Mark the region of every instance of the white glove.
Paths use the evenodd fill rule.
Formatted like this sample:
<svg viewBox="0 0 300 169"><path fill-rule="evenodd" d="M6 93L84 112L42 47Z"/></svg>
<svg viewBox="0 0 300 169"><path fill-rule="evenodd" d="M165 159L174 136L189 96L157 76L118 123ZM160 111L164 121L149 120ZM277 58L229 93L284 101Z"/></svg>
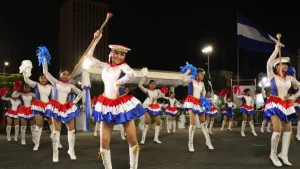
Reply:
<svg viewBox="0 0 300 169"><path fill-rule="evenodd" d="M31 69L33 68L32 63L30 60L24 60L19 68L20 72L19 70L20 73L25 73L23 74L27 76L25 77L30 77L31 75Z"/></svg>
<svg viewBox="0 0 300 169"><path fill-rule="evenodd" d="M141 76L143 77L147 77L148 71L147 67L145 67L141 69Z"/></svg>

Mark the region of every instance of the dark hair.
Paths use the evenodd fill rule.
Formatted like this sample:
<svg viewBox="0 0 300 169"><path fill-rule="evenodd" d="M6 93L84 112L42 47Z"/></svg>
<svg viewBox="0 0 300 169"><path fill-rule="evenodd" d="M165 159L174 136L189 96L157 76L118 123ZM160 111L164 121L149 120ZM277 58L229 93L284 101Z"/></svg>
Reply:
<svg viewBox="0 0 300 169"><path fill-rule="evenodd" d="M32 87L26 83L25 82L23 86L25 87L26 86Z"/></svg>
<svg viewBox="0 0 300 169"><path fill-rule="evenodd" d="M65 71L68 71L71 75L71 71L67 68L62 68L59 73L59 75Z"/></svg>
<svg viewBox="0 0 300 169"><path fill-rule="evenodd" d="M230 98L231 100L231 97L226 97L226 100Z"/></svg>
<svg viewBox="0 0 300 169"><path fill-rule="evenodd" d="M149 84L153 82L155 82L155 80L151 80L150 79Z"/></svg>
<svg viewBox="0 0 300 169"><path fill-rule="evenodd" d="M245 88L247 89L244 89L244 93L248 92L249 91L251 90L249 88Z"/></svg>
<svg viewBox="0 0 300 169"><path fill-rule="evenodd" d="M43 76L45 76L42 72L40 75L39 73L39 78Z"/></svg>
<svg viewBox="0 0 300 169"><path fill-rule="evenodd" d="M264 88L265 92L271 92L271 88L270 87L266 87Z"/></svg>
<svg viewBox="0 0 300 169"><path fill-rule="evenodd" d="M170 92L169 95L173 94L175 92Z"/></svg>

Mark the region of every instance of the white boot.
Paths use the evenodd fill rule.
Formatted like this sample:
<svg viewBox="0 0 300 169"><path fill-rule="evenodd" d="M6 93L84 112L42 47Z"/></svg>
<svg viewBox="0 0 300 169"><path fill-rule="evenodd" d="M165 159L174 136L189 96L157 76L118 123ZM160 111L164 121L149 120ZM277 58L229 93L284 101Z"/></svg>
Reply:
<svg viewBox="0 0 300 169"><path fill-rule="evenodd" d="M264 133L264 129L267 122L266 120L263 120L261 128L261 132Z"/></svg>
<svg viewBox="0 0 300 169"><path fill-rule="evenodd" d="M11 141L11 135L10 137L11 131L11 126L9 126L7 125L6 129L7 137L7 141Z"/></svg>
<svg viewBox="0 0 300 169"><path fill-rule="evenodd" d="M209 134L213 135L212 130L211 132L214 122L215 121L210 121Z"/></svg>
<svg viewBox="0 0 300 169"><path fill-rule="evenodd" d="M99 124L97 121L95 125L94 136L97 137L98 130Z"/></svg>
<svg viewBox="0 0 300 169"><path fill-rule="evenodd" d="M39 147L40 143L40 140L42 131L42 127L40 128L39 126L35 126L35 137L36 135L35 139L36 137L35 144L33 150L33 151L37 151Z"/></svg>
<svg viewBox="0 0 300 169"><path fill-rule="evenodd" d="M15 125L15 132L14 141L18 141L19 127L19 125Z"/></svg>
<svg viewBox="0 0 300 169"><path fill-rule="evenodd" d="M155 130L154 143L161 144L162 143L158 138L160 130L160 126L155 126Z"/></svg>
<svg viewBox="0 0 300 169"><path fill-rule="evenodd" d="M21 143L22 145L26 145L25 137L26 127L27 126L21 126Z"/></svg>
<svg viewBox="0 0 300 169"><path fill-rule="evenodd" d="M125 136L124 132L125 134L124 129L124 128L122 124L120 124L120 130L121 138L122 140L126 140Z"/></svg>
<svg viewBox="0 0 300 169"><path fill-rule="evenodd" d="M146 136L149 125L146 125L145 123L144 128L142 135L142 139L140 143L141 144L145 144Z"/></svg>
<svg viewBox="0 0 300 169"><path fill-rule="evenodd" d="M32 125L30 126L31 128L32 140L35 145L36 138L35 131L35 125Z"/></svg>
<svg viewBox="0 0 300 169"><path fill-rule="evenodd" d="M202 123L201 125L203 133L205 137L206 141L206 145L208 149L213 150L214 149L211 142L210 137L208 133L207 126L206 128L206 123Z"/></svg>
<svg viewBox="0 0 300 169"><path fill-rule="evenodd" d="M49 126L51 134L50 135L50 139L52 139L53 135L53 130L54 132L53 127L53 125L51 125ZM41 128L42 128L42 127L41 126Z"/></svg>
<svg viewBox="0 0 300 169"><path fill-rule="evenodd" d="M292 132L283 132L282 143L282 148L281 152L278 156L283 162L284 164L288 166L292 166L293 165L289 162L288 158L289 148L290 145Z"/></svg>
<svg viewBox="0 0 300 169"><path fill-rule="evenodd" d="M247 121L242 121L241 132L242 137L245 137L245 132L244 129L245 131L246 122Z"/></svg>
<svg viewBox="0 0 300 169"><path fill-rule="evenodd" d="M231 131L232 129L232 123L234 122L230 121L229 120L228 130Z"/></svg>
<svg viewBox="0 0 300 169"><path fill-rule="evenodd" d="M226 120L223 120L222 123L221 131L223 131L224 128L226 123Z"/></svg>
<svg viewBox="0 0 300 169"><path fill-rule="evenodd" d="M130 164L130 169L137 169L138 167L138 162L140 147L137 145L134 146L130 148L129 148Z"/></svg>
<svg viewBox="0 0 300 169"><path fill-rule="evenodd" d="M296 138L299 142L300 140L300 121L298 121L297 130Z"/></svg>
<svg viewBox="0 0 300 169"><path fill-rule="evenodd" d="M193 140L194 134L196 127L195 125L190 125L189 130L189 138L188 147L190 152L194 152Z"/></svg>
<svg viewBox="0 0 300 169"><path fill-rule="evenodd" d="M68 131L68 138L69 148L68 153L71 159L71 160L75 160L77 159L75 153L74 146L75 148L75 130L71 130L73 131Z"/></svg>
<svg viewBox="0 0 300 169"><path fill-rule="evenodd" d="M208 125L210 121L208 120L206 120L205 122L207 129L208 127Z"/></svg>
<svg viewBox="0 0 300 169"><path fill-rule="evenodd" d="M110 150L105 149L101 148L100 149L99 155L101 155L104 167L104 169L112 169L111 157L111 153Z"/></svg>
<svg viewBox="0 0 300 169"><path fill-rule="evenodd" d="M167 127L167 133L171 133L170 132L169 119L167 117L166 122L166 127L167 125L166 129Z"/></svg>
<svg viewBox="0 0 300 169"><path fill-rule="evenodd" d="M176 131L176 120L172 120L173 129L173 133L177 132Z"/></svg>
<svg viewBox="0 0 300 169"><path fill-rule="evenodd" d="M253 120L252 119L249 123L250 126L253 134L255 136L257 136L257 134L256 134Z"/></svg>
<svg viewBox="0 0 300 169"><path fill-rule="evenodd" d="M280 133L278 132L273 132L271 139L271 149L270 158L274 165L278 167L281 167L282 165L282 164L278 158L277 155L277 151L278 145L280 138Z"/></svg>
<svg viewBox="0 0 300 169"><path fill-rule="evenodd" d="M267 125L267 132L273 132L270 130L272 123L270 121L269 121Z"/></svg>
<svg viewBox="0 0 300 169"><path fill-rule="evenodd" d="M58 146L60 138L60 132L58 131L53 131L52 143L53 149L53 162L58 162L59 160L59 155Z"/></svg>

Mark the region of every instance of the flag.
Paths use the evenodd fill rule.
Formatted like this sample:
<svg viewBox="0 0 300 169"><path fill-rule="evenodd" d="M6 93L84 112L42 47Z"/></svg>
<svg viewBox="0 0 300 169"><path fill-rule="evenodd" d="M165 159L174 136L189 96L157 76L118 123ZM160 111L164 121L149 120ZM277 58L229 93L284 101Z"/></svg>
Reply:
<svg viewBox="0 0 300 169"><path fill-rule="evenodd" d="M209 87L208 85L208 90L209 92L214 93L213 91L213 87L212 86L210 74L208 74L209 78L208 79L208 83Z"/></svg>
<svg viewBox="0 0 300 169"><path fill-rule="evenodd" d="M251 22L249 19L244 16L240 14L238 14L237 28L238 46L242 47L248 50L255 52L267 53L271 53L274 51L276 43L277 43L277 39L276 39ZM288 54L290 53L288 49L286 48L281 48L282 55L283 54ZM282 47L286 47L282 44L281 45Z"/></svg>

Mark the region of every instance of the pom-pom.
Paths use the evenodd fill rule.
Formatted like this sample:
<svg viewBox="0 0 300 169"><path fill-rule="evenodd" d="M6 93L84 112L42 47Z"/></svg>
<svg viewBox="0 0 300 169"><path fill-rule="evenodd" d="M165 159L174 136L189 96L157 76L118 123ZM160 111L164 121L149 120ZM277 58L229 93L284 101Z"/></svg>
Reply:
<svg viewBox="0 0 300 169"><path fill-rule="evenodd" d="M13 86L13 91L19 91L22 87L21 81L15 81L13 84L14 88Z"/></svg>
<svg viewBox="0 0 300 169"><path fill-rule="evenodd" d="M162 86L161 91L163 94L169 93L168 92L168 88L166 86Z"/></svg>
<svg viewBox="0 0 300 169"><path fill-rule="evenodd" d="M96 95L91 101L92 104L95 105L96 105L97 101L98 101L98 97Z"/></svg>
<svg viewBox="0 0 300 169"><path fill-rule="evenodd" d="M24 73L25 75L25 76L29 77L31 76L31 72L32 68L33 68L32 63L30 60L24 60L19 68L20 72L19 70L19 73Z"/></svg>
<svg viewBox="0 0 300 169"><path fill-rule="evenodd" d="M286 73L291 76L294 76L295 74L295 70L292 66L288 66L287 72Z"/></svg>
<svg viewBox="0 0 300 169"><path fill-rule="evenodd" d="M193 66L193 65L188 63L187 61L186 64L187 65L180 67L181 71L180 72L184 74L189 68L191 70L189 74L188 74L191 78L195 79L197 77L198 71L197 73L197 68Z"/></svg>
<svg viewBox="0 0 300 169"><path fill-rule="evenodd" d="M212 101L208 99L204 96L201 96L200 101L201 102L200 105L204 107L205 107L205 111L207 112L211 110L211 104L210 104Z"/></svg>
<svg viewBox="0 0 300 169"><path fill-rule="evenodd" d="M6 95L9 89L8 87L3 87L1 88L0 89L0 95L1 97Z"/></svg>
<svg viewBox="0 0 300 169"><path fill-rule="evenodd" d="M228 89L222 89L219 95L223 98L224 98L226 94L227 96L229 92Z"/></svg>
<svg viewBox="0 0 300 169"><path fill-rule="evenodd" d="M241 93L243 89L242 86L236 85L233 87L233 90L234 94L240 94Z"/></svg>
<svg viewBox="0 0 300 169"><path fill-rule="evenodd" d="M142 77L146 77L148 74L148 69L145 67L141 69L141 75Z"/></svg>
<svg viewBox="0 0 300 169"><path fill-rule="evenodd" d="M37 51L36 54L38 57L39 67L41 64L44 65L50 64L50 61L51 57L48 50L45 46L39 46ZM44 59L45 57L45 61Z"/></svg>

